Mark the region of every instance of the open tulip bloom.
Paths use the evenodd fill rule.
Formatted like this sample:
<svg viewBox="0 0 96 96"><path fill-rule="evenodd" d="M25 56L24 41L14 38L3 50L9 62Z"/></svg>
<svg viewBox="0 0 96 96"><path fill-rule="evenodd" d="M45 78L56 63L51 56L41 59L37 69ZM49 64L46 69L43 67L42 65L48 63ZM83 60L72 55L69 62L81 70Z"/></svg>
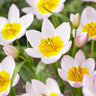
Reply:
<svg viewBox="0 0 96 96"><path fill-rule="evenodd" d="M92 75L92 76L85 75L83 79L83 89L82 89L84 96L96 96L96 71L94 71Z"/></svg>
<svg viewBox="0 0 96 96"><path fill-rule="evenodd" d="M58 71L61 78L66 81L69 82L72 87L76 87L77 88L82 86L82 81L85 74L90 75L91 75L94 70L95 66L95 62L94 59L90 58L89 57L86 61L85 58L84 53L80 50L76 53L75 58L74 60L72 57L71 57L67 55L63 56L61 63L61 68L63 68L58 70Z"/></svg>
<svg viewBox="0 0 96 96"><path fill-rule="evenodd" d="M15 6L17 5L12 4L12 5L9 10L8 16L8 20L4 17L0 17L0 23L1 21L0 26L0 44L6 43L6 42L10 43L17 39L18 39L24 35L26 30L26 28L28 28L31 24L33 20L33 15L31 14L26 15L20 18L20 16L19 9Z"/></svg>
<svg viewBox="0 0 96 96"><path fill-rule="evenodd" d="M7 57L1 62L0 67L0 96L7 96L10 90L11 79L15 68L15 64L14 59L10 56ZM17 75L13 84L13 86L16 85L19 79L19 75Z"/></svg>
<svg viewBox="0 0 96 96"><path fill-rule="evenodd" d="M28 82L26 84L26 93L21 96L63 96L63 94L61 94L58 84L54 79L48 78L46 82L46 84L45 84L38 80L33 79L32 82L32 84Z"/></svg>
<svg viewBox="0 0 96 96"><path fill-rule="evenodd" d="M80 25L77 31L77 35L78 34L82 32L88 32L89 37L89 41L90 39L95 40L96 40L96 10L94 8L87 6L89 7L85 8L81 16L81 18Z"/></svg>
<svg viewBox="0 0 96 96"><path fill-rule="evenodd" d="M51 16L51 12L50 14L48 11L47 12L45 8L44 10L44 6L46 8L51 11L56 13L61 12L64 7L64 4L63 3L67 0L26 0L26 2L32 7L26 7L21 10L25 13L31 13L35 15L36 15L37 18L40 19L40 20L45 18Z"/></svg>
<svg viewBox="0 0 96 96"><path fill-rule="evenodd" d="M48 19L45 19L43 22L42 28L42 32L39 32L35 30L31 30L26 32L26 35L28 40L33 48L29 48L25 49L25 50L29 56L38 58L42 58L41 59L44 63L49 64L56 62L62 55L63 54L69 51L72 42L70 41L69 43L70 33L70 27L69 23L62 23L59 27L55 29L52 24Z"/></svg>

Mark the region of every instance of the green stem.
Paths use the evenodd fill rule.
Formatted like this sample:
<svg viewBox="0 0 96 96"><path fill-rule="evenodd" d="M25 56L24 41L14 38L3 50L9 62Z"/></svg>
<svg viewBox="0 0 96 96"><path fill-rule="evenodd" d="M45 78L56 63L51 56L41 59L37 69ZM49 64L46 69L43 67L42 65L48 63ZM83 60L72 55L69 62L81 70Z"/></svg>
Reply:
<svg viewBox="0 0 96 96"><path fill-rule="evenodd" d="M20 51L21 54L24 55L23 52L23 50L18 39L17 38L16 42L19 47Z"/></svg>
<svg viewBox="0 0 96 96"><path fill-rule="evenodd" d="M73 50L72 56L74 57L76 50L75 41L76 37L77 29L75 29L75 34L74 39Z"/></svg>
<svg viewBox="0 0 96 96"><path fill-rule="evenodd" d="M57 76L59 81L59 85L61 86L63 84L61 79L58 73L59 64L58 60L56 63L52 64L52 66L54 70L54 72L55 72Z"/></svg>
<svg viewBox="0 0 96 96"><path fill-rule="evenodd" d="M31 62L28 55L26 54L24 54L23 50L19 42L19 40L16 40L17 44L19 47L21 54L26 58L27 58L28 63L29 65L28 66L32 73L35 79L37 78L32 66L33 62L31 64ZM23 60L24 60L24 58L20 56Z"/></svg>
<svg viewBox="0 0 96 96"><path fill-rule="evenodd" d="M19 58L20 58L26 62L27 61L23 56L19 56Z"/></svg>
<svg viewBox="0 0 96 96"><path fill-rule="evenodd" d="M51 17L52 17L52 21L54 25L55 28L59 27L58 26L58 22L57 24L56 18L53 14Z"/></svg>
<svg viewBox="0 0 96 96"><path fill-rule="evenodd" d="M93 58L94 46L94 40L92 40L91 51L91 58Z"/></svg>
<svg viewBox="0 0 96 96"><path fill-rule="evenodd" d="M71 89L71 96L74 96L74 90L72 86Z"/></svg>
<svg viewBox="0 0 96 96"><path fill-rule="evenodd" d="M88 56L86 45L83 46L83 51L85 55L85 57L87 60Z"/></svg>

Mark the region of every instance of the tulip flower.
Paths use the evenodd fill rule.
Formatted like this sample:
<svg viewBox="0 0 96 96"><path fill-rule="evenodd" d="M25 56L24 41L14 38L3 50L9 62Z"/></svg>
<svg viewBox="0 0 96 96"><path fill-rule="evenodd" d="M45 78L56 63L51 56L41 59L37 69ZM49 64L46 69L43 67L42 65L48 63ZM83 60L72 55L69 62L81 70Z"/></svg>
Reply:
<svg viewBox="0 0 96 96"><path fill-rule="evenodd" d="M72 14L70 15L70 19L73 24L73 26L74 28L78 28L80 23L80 14L78 12L76 15Z"/></svg>
<svg viewBox="0 0 96 96"><path fill-rule="evenodd" d="M83 79L83 89L82 89L84 96L96 96L96 71L94 71L92 75L92 76L85 75Z"/></svg>
<svg viewBox="0 0 96 96"><path fill-rule="evenodd" d="M20 19L20 15L19 10L15 4L12 4L10 8L9 7L8 20L4 17L0 17L0 23L1 21L0 26L0 44L7 43L11 43L17 39L21 38L25 33L27 28L30 26L33 20L33 15L32 14L28 14L24 16L23 15Z"/></svg>
<svg viewBox="0 0 96 96"><path fill-rule="evenodd" d="M15 67L15 63L13 58L11 57L13 56L9 56L7 57L1 62L0 67L0 96L7 96L10 90L10 86L12 77ZM19 79L19 75L17 75L14 81L13 87L15 85L16 85Z"/></svg>
<svg viewBox="0 0 96 96"><path fill-rule="evenodd" d="M27 13L31 13L35 15L36 15L37 18L41 20L46 18L52 15L52 14L45 10L47 9L44 9L44 7L51 11L57 13L61 12L64 7L64 2L67 0L26 0L26 2L32 7L26 7L22 9L23 12L29 14Z"/></svg>
<svg viewBox="0 0 96 96"><path fill-rule="evenodd" d="M84 53L80 50L76 53L75 58L74 60L71 56L67 55L63 56L61 63L61 69L58 69L59 75L63 80L69 82L69 84L73 87L77 88L82 87L83 84L82 83L84 75L86 74L90 76L94 70L95 68L95 63L94 59L90 58L89 57L86 61L85 58Z"/></svg>
<svg viewBox="0 0 96 96"><path fill-rule="evenodd" d="M11 56L15 59L19 57L19 51L13 46L8 44L4 44L4 45L3 49L6 54L6 55Z"/></svg>
<svg viewBox="0 0 96 96"><path fill-rule="evenodd" d="M91 39L92 40L96 40L96 10L93 8L88 6L88 7L85 8L82 13L80 23L80 27L79 25L77 32L77 36L80 32L81 33L87 32L89 37L89 41ZM90 15L89 13L90 11Z"/></svg>
<svg viewBox="0 0 96 96"><path fill-rule="evenodd" d="M29 48L25 49L26 52L29 56L37 58L41 58L41 59L44 63L49 64L56 62L62 55L63 54L67 53L69 50L71 46L72 42L70 40L69 42L70 36L70 27L69 23L63 23L58 27L55 29L51 22L47 19L44 19L42 27L42 32L39 32L35 30L31 30L26 32L26 35L29 42L33 48Z"/></svg>
<svg viewBox="0 0 96 96"><path fill-rule="evenodd" d="M38 80L33 79L32 82L32 84L28 82L27 81L26 88L26 93L20 96L63 96L63 94L61 94L58 84L54 79L48 78L46 82L46 84L45 84Z"/></svg>
<svg viewBox="0 0 96 96"><path fill-rule="evenodd" d="M81 33L78 35L77 36L75 40L75 43L77 47L81 47L87 43L88 39L88 33L86 32L82 33Z"/></svg>

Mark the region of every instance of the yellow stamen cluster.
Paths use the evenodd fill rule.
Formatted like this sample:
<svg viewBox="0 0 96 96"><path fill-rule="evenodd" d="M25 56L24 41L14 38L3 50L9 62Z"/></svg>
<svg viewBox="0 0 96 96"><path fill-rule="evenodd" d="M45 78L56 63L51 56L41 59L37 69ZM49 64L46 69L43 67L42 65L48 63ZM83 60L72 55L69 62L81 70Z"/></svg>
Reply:
<svg viewBox="0 0 96 96"><path fill-rule="evenodd" d="M83 77L85 74L90 75L87 69L88 68L82 67L81 69L80 65L78 68L74 66L75 67L73 67L67 72L68 76L68 80L76 82L82 82Z"/></svg>
<svg viewBox="0 0 96 96"><path fill-rule="evenodd" d="M0 71L0 92L2 92L6 90L7 90L7 89L11 82L10 78L10 74L8 72L4 71Z"/></svg>
<svg viewBox="0 0 96 96"><path fill-rule="evenodd" d="M57 93L51 92L49 96L58 96ZM41 92L41 96L48 96L46 95L42 93Z"/></svg>
<svg viewBox="0 0 96 96"><path fill-rule="evenodd" d="M2 36L7 40L12 39L18 35L21 29L21 27L20 23L6 23L1 31L2 32Z"/></svg>
<svg viewBox="0 0 96 96"><path fill-rule="evenodd" d="M38 47L42 55L48 57L55 56L61 51L63 47L64 41L61 40L59 36L54 36L56 37L52 37L45 39L41 39L41 42L39 46Z"/></svg>
<svg viewBox="0 0 96 96"><path fill-rule="evenodd" d="M39 2L37 4L38 9L42 14L49 13L49 12L44 9L44 7L51 11L52 11L58 6L59 0L39 0Z"/></svg>
<svg viewBox="0 0 96 96"><path fill-rule="evenodd" d="M92 37L96 36L96 22L92 22L90 23L86 23L84 27L83 27L81 32L88 32L90 38L94 38Z"/></svg>

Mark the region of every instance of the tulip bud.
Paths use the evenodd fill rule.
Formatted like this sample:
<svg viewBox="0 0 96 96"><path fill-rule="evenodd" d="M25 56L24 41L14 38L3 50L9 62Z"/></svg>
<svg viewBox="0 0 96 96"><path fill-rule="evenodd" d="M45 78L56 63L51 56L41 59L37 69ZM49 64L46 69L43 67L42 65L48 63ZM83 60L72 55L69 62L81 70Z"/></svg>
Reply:
<svg viewBox="0 0 96 96"><path fill-rule="evenodd" d="M76 28L78 28L80 24L80 14L78 13L75 15L71 14L70 17L71 22L73 23L73 27Z"/></svg>
<svg viewBox="0 0 96 96"><path fill-rule="evenodd" d="M87 43L88 39L88 33L86 32L82 33L81 33L78 35L77 36L75 40L75 43L77 47L81 47Z"/></svg>
<svg viewBox="0 0 96 96"><path fill-rule="evenodd" d="M6 54L6 55L11 56L15 59L19 57L19 51L13 46L8 44L4 44L4 45L3 49Z"/></svg>

